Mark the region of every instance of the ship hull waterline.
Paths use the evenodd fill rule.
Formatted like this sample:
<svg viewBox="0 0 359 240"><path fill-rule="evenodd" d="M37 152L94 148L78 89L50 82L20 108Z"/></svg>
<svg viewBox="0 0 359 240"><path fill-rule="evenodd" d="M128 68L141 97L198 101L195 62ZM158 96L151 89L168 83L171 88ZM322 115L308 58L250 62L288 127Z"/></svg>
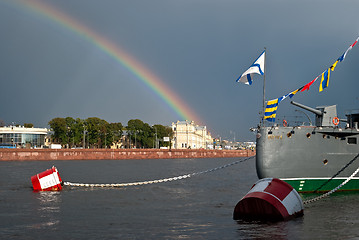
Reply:
<svg viewBox="0 0 359 240"><path fill-rule="evenodd" d="M359 166L359 159L354 161L338 175L328 183L328 181L358 155L359 151L358 139L359 133L358 129L344 129L329 127L299 126L301 127L262 127L258 129L257 134L256 163L257 176L261 178L275 177L285 181L291 185L299 192L324 192L332 190L348 178ZM359 177L355 177L340 189L342 191L359 191Z"/></svg>

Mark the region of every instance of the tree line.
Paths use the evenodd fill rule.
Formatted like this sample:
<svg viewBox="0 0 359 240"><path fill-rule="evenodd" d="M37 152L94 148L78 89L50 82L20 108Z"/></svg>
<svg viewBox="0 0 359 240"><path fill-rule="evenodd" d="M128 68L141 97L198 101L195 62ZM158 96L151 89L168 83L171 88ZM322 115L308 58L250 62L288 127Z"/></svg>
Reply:
<svg viewBox="0 0 359 240"><path fill-rule="evenodd" d="M93 148L110 148L113 143L121 143L121 146L125 148L153 148L166 147L170 146L170 142L163 141L164 136L172 138L173 134L172 128L170 127L157 124L152 126L138 119L133 119L128 121L127 126L123 126L121 122L115 123L109 123L101 118L94 117L83 119L67 117L65 118L54 118L48 123L53 132L52 138L52 142L60 144L63 146L72 148L76 147Z"/></svg>

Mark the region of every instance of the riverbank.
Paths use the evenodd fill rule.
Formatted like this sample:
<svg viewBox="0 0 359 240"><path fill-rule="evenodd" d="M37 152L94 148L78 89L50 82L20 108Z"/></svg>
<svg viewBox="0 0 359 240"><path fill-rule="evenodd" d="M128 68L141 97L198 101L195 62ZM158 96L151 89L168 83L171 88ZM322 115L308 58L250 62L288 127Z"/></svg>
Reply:
<svg viewBox="0 0 359 240"><path fill-rule="evenodd" d="M224 158L247 157L255 155L255 151L249 150L216 150L194 149L149 149L0 149L0 161L24 161L47 160L105 160L103 159L112 160L137 159L164 159L187 158Z"/></svg>

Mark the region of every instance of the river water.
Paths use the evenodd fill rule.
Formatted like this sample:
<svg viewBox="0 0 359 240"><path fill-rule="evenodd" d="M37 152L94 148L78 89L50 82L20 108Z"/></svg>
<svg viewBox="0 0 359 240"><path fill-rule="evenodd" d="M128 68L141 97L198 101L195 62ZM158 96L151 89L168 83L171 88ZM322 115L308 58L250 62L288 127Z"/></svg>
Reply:
<svg viewBox="0 0 359 240"><path fill-rule="evenodd" d="M358 216L359 202L359 193L338 193L305 207L304 216L290 221L271 223L250 223L233 221L232 216L235 206L257 180L255 169L255 160L253 159L219 170L176 181L132 187L103 189L65 186L64 190L57 192L33 192L30 177L55 165L64 181L88 183L122 183L167 178L214 168L239 160L234 158L215 158L213 159L166 159L144 160L51 161L0 162L0 239L352 239L359 238L359 220ZM314 196L302 195L304 199Z"/></svg>

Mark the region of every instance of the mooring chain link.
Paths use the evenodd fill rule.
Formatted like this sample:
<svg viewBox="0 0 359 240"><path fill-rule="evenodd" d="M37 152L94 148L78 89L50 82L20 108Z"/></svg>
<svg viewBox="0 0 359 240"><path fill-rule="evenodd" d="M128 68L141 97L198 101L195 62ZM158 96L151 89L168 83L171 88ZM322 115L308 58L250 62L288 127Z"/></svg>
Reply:
<svg viewBox="0 0 359 240"><path fill-rule="evenodd" d="M319 187L315 190L313 191L316 192L326 185L336 177L349 166L359 157L359 154L358 154L350 161L341 169L329 179L325 182Z"/></svg>
<svg viewBox="0 0 359 240"><path fill-rule="evenodd" d="M251 156L244 159L239 160L222 166L207 170L179 176L175 177L162 179L147 181L140 182L124 183L99 184L78 183L64 182L64 185L68 186L79 187L89 187L93 188L96 187L109 188L122 187L135 186L160 183L167 182L169 182L189 178L194 176L211 172L226 168L233 165L244 162L254 157L255 156Z"/></svg>
<svg viewBox="0 0 359 240"><path fill-rule="evenodd" d="M307 204L312 203L328 196L332 194L338 190L355 177L357 175L359 171L359 166L353 173L353 174L348 177L348 178L335 188L328 192L317 197L304 201L303 204ZM331 180L336 176L343 170L348 166L355 160L358 158L359 154L352 160L343 168L335 175L329 180ZM325 185L325 184L318 188L319 189ZM330 181L326 182L327 183Z"/></svg>
<svg viewBox="0 0 359 240"><path fill-rule="evenodd" d="M307 200L302 203L305 204L306 204L314 202L326 197L330 195L338 190L351 180L351 179L355 177L355 176L359 171L359 166L354 173L342 183L335 188L328 192L324 194L319 196L312 199Z"/></svg>

